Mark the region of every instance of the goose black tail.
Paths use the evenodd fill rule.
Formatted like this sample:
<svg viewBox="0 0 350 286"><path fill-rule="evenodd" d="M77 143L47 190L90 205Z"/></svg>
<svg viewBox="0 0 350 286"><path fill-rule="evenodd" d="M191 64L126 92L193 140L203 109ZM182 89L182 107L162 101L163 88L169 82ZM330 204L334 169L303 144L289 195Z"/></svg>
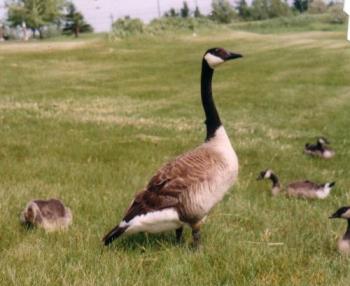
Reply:
<svg viewBox="0 0 350 286"><path fill-rule="evenodd" d="M102 241L106 246L113 242L116 239L126 231L127 227L120 227L119 225L114 228L108 233L103 237Z"/></svg>

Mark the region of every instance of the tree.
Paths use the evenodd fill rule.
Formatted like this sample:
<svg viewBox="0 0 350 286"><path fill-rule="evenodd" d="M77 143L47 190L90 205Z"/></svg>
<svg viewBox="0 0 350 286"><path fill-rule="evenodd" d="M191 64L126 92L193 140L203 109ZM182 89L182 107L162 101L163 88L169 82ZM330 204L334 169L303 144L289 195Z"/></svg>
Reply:
<svg viewBox="0 0 350 286"><path fill-rule="evenodd" d="M251 13L250 9L247 4L246 0L240 0L237 6L238 14L240 18L244 19L248 19L250 17Z"/></svg>
<svg viewBox="0 0 350 286"><path fill-rule="evenodd" d="M188 18L190 15L190 11L188 5L186 1L184 1L183 4L183 6L180 11L180 14L182 18Z"/></svg>
<svg viewBox="0 0 350 286"><path fill-rule="evenodd" d="M344 13L343 9L343 5L340 3L334 3L333 5L328 8L329 18L329 22L335 24L342 24L346 22L348 17L347 17L346 13Z"/></svg>
<svg viewBox="0 0 350 286"><path fill-rule="evenodd" d="M61 18L64 5L64 0L12 0L8 5L8 19L12 26L22 25L24 22L26 26L32 30L35 36L35 31L39 31L40 38L43 38L43 27L51 23L58 24Z"/></svg>
<svg viewBox="0 0 350 286"><path fill-rule="evenodd" d="M282 2L282 0L271 0L271 1L269 9L269 17L272 18L276 17L287 16L290 12L290 10L288 5L286 2Z"/></svg>
<svg viewBox="0 0 350 286"><path fill-rule="evenodd" d="M236 13L234 9L228 1L229 0L213 0L212 3L212 16L211 14L212 19L220 23L230 23L232 20L236 15Z"/></svg>
<svg viewBox="0 0 350 286"><path fill-rule="evenodd" d="M309 13L314 14L318 14L325 13L327 9L327 6L323 0L312 0L312 1L309 5L308 9ZM332 5L331 2L330 5Z"/></svg>
<svg viewBox="0 0 350 286"><path fill-rule="evenodd" d="M255 0L252 2L251 15L254 20L261 20L268 19L269 17L269 4L267 0Z"/></svg>
<svg viewBox="0 0 350 286"><path fill-rule="evenodd" d="M74 32L75 37L78 37L80 33L88 32L92 32L94 30L93 29L89 24L85 22L83 15L79 12L77 11L75 6L73 3L69 3L67 9L67 13L65 17L65 22L64 32L67 32L73 34Z"/></svg>
<svg viewBox="0 0 350 286"><path fill-rule="evenodd" d="M178 17L179 15L179 14L174 8L170 8L170 10L164 13L164 16L167 17Z"/></svg>
<svg viewBox="0 0 350 286"><path fill-rule="evenodd" d="M197 5L194 11L194 16L195 18L199 18L203 16L201 12L200 11L199 7Z"/></svg>
<svg viewBox="0 0 350 286"><path fill-rule="evenodd" d="M5 26L0 20L0 42L4 41L5 31Z"/></svg>
<svg viewBox="0 0 350 286"><path fill-rule="evenodd" d="M308 5L309 1L307 0L294 0L293 5L295 9L301 13L302 13L308 10Z"/></svg>

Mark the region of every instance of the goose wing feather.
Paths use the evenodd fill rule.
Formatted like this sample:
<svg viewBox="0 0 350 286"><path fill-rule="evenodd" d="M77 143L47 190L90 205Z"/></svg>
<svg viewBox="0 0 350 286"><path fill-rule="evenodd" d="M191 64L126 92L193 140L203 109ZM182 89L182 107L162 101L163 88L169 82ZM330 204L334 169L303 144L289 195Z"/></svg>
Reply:
<svg viewBox="0 0 350 286"><path fill-rule="evenodd" d="M214 167L218 163L222 163L219 156L214 152L205 148L198 148L182 155L169 162L159 169L156 174L152 177L144 190L138 193L133 201L127 210L123 220L127 222L134 218L136 215L140 215L152 211L156 211L168 208L172 208L181 209L183 201L190 195L188 191L196 191L199 185L209 180L211 176L215 176Z"/></svg>
<svg viewBox="0 0 350 286"><path fill-rule="evenodd" d="M38 206L42 215L46 218L49 219L54 219L58 217L63 217L65 214L65 208L61 201L60 201L56 199L51 199L46 201L44 200L36 200L35 202Z"/></svg>
<svg viewBox="0 0 350 286"><path fill-rule="evenodd" d="M317 190L320 186L317 184L308 180L304 180L306 181L294 182L289 184L288 187L294 189L314 190Z"/></svg>

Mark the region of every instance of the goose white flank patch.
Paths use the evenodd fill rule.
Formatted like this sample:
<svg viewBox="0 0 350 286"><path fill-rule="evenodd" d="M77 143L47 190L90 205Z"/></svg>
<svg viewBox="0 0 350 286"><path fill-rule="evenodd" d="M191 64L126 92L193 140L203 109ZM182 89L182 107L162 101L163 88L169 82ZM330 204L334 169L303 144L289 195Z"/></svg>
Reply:
<svg viewBox="0 0 350 286"><path fill-rule="evenodd" d="M181 238L184 225L189 225L192 229L193 244L196 248L200 243L200 228L206 217L213 207L220 202L225 194L235 182L238 175L238 159L220 119L212 94L212 79L215 68L229 60L240 58L240 54L229 52L222 48L213 48L206 51L202 60L201 83L201 98L206 120L206 137L205 142L193 150L183 154L161 167L150 180L147 186L135 196L120 223L104 236L103 241L106 246L124 233L129 234L144 232L154 233L172 230L176 230L176 237L179 242Z"/></svg>
<svg viewBox="0 0 350 286"><path fill-rule="evenodd" d="M67 229L72 222L72 213L70 209L64 206L63 202L57 199L51 199L47 200L33 200L28 203L25 208L21 215L20 219L22 223L27 225L40 227L44 229L49 232L51 231L62 230Z"/></svg>
<svg viewBox="0 0 350 286"><path fill-rule="evenodd" d="M324 184L319 184L312 182L308 180L292 182L286 186L286 195L290 197L295 197L307 199L325 199L330 193L336 182L328 182ZM281 185L277 176L270 168L261 172L257 178L257 180L267 179L271 180L272 184L271 192L273 196L278 195L282 190Z"/></svg>
<svg viewBox="0 0 350 286"><path fill-rule="evenodd" d="M338 240L338 249L340 253L346 255L350 255L350 206L345 206L347 207L342 207L340 208L333 214L328 218L332 219L337 218L341 218L347 220L347 227L346 231L342 237Z"/></svg>

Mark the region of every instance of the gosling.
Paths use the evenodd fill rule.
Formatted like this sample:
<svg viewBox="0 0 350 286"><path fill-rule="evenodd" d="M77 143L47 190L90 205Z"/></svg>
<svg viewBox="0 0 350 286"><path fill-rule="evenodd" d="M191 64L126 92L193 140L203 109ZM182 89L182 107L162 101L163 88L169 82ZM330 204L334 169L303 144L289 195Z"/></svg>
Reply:
<svg viewBox="0 0 350 286"><path fill-rule="evenodd" d="M319 184L306 180L304 181L300 181L289 183L286 188L286 195L289 197L294 197L308 199L325 199L330 193L336 182L328 182L324 184ZM271 192L273 196L278 195L282 190L281 185L277 176L270 168L266 170L261 172L257 178L257 180L270 179L272 182L272 187Z"/></svg>
<svg viewBox="0 0 350 286"><path fill-rule="evenodd" d="M21 214L20 219L22 223L28 226L34 226L42 228L48 232L60 230L66 230L72 222L72 213L70 209L64 206L63 202L57 199L50 199L48 200L33 200L28 203L25 208Z"/></svg>
<svg viewBox="0 0 350 286"><path fill-rule="evenodd" d="M304 153L315 157L321 157L319 158L329 159L335 156L335 151L333 150L328 146L330 143L327 139L323 137L319 137L317 140L316 144L311 144L307 143L305 146L304 151Z"/></svg>
<svg viewBox="0 0 350 286"><path fill-rule="evenodd" d="M348 224L345 234L338 240L338 249L341 254L345 255L349 255L350 253L350 206L345 206L347 207L342 207L340 208L333 214L328 218L332 219L337 218L342 218L347 220Z"/></svg>

